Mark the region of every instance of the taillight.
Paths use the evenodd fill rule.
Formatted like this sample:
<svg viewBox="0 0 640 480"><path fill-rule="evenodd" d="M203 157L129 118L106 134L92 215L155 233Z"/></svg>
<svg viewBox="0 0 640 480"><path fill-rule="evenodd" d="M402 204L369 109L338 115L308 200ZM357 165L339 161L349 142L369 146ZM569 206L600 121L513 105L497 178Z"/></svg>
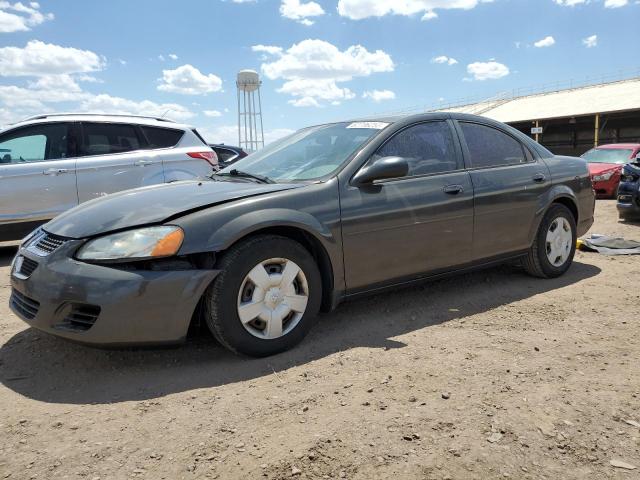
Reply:
<svg viewBox="0 0 640 480"><path fill-rule="evenodd" d="M206 161L214 167L218 167L218 158L215 152L211 151L202 151L200 152L188 152L187 155L192 158L204 160Z"/></svg>

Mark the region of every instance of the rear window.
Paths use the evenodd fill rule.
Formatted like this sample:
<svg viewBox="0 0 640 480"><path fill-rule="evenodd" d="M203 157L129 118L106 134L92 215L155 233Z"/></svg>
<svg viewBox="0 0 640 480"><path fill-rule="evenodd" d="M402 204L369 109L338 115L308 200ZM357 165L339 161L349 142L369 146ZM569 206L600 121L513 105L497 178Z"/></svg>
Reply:
<svg viewBox="0 0 640 480"><path fill-rule="evenodd" d="M85 123L82 124L83 130L83 151L84 155L98 155L119 153L123 153L140 149L140 142L135 127L125 124L99 123Z"/></svg>
<svg viewBox="0 0 640 480"><path fill-rule="evenodd" d="M631 160L633 149L615 149L597 148L589 151L581 156L589 163L601 163L624 164L629 163Z"/></svg>
<svg viewBox="0 0 640 480"><path fill-rule="evenodd" d="M218 157L221 162L225 162L239 155L235 152L231 150L218 147L214 147L213 149L216 153Z"/></svg>
<svg viewBox="0 0 640 480"><path fill-rule="evenodd" d="M176 146L182 137L183 135L183 131L179 130L165 128L142 126L142 130L147 140L150 149L168 148Z"/></svg>

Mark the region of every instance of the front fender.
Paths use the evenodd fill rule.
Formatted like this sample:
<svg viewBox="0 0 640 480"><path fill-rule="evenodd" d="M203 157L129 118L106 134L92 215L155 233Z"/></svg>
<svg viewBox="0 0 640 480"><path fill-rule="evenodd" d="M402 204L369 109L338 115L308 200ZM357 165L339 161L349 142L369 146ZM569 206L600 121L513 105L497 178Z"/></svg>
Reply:
<svg viewBox="0 0 640 480"><path fill-rule="evenodd" d="M331 231L323 225L309 213L283 208L274 208L248 212L232 220L213 231L207 241L207 251L218 251L226 249L242 238L254 232L274 227L292 227L300 229L312 235L323 244L329 243L336 244Z"/></svg>

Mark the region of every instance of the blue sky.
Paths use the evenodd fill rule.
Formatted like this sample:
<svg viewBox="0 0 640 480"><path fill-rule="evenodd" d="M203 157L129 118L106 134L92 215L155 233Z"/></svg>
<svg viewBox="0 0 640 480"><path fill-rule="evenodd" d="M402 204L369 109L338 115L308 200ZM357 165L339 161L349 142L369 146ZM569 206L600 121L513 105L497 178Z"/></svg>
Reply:
<svg viewBox="0 0 640 480"><path fill-rule="evenodd" d="M247 0L110 0L106 2L79 0L24 2L0 0L0 126L30 114L54 111L85 111L126 112L156 115L169 111L168 116L198 126L211 141L234 142L236 118L235 75L239 69L250 68L261 71L264 121L268 140L306 125L458 100L464 97L487 98L512 89L540 85L640 69L640 3L636 0Z"/></svg>

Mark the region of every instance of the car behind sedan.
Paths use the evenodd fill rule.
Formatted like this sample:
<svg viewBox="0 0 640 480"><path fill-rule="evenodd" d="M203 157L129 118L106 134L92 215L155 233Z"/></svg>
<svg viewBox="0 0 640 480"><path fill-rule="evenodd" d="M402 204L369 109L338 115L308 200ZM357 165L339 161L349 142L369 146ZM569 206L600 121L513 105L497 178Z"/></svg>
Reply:
<svg viewBox="0 0 640 480"><path fill-rule="evenodd" d="M621 220L627 220L636 221L640 220L640 152L636 157L635 161L624 166L618 191L617 207Z"/></svg>
<svg viewBox="0 0 640 480"><path fill-rule="evenodd" d="M183 340L193 319L203 321L224 347L249 355L265 356L286 350L301 341L313 325L318 311L330 311L345 299L506 261L519 260L527 272L542 279L561 276L572 264L577 236L586 233L593 221L594 196L586 163L582 159L556 156L515 129L489 119L463 114L434 113L412 116L332 123L303 129L223 169L207 181L186 181L122 192L75 207L32 233L22 244L11 268L11 309L31 326L68 339L98 345L173 343Z"/></svg>
<svg viewBox="0 0 640 480"><path fill-rule="evenodd" d="M592 180L594 190L599 198L614 198L616 197L621 177L622 169L625 164L632 161L640 151L640 144L611 144L600 146L590 150L581 156L588 162L590 173Z"/></svg>
<svg viewBox="0 0 640 480"><path fill-rule="evenodd" d="M216 156L194 128L161 118L140 117L128 115L84 114L49 114L33 117L0 131L0 241L17 240L62 212L86 201L112 193L137 187L203 177L218 169Z"/></svg>

